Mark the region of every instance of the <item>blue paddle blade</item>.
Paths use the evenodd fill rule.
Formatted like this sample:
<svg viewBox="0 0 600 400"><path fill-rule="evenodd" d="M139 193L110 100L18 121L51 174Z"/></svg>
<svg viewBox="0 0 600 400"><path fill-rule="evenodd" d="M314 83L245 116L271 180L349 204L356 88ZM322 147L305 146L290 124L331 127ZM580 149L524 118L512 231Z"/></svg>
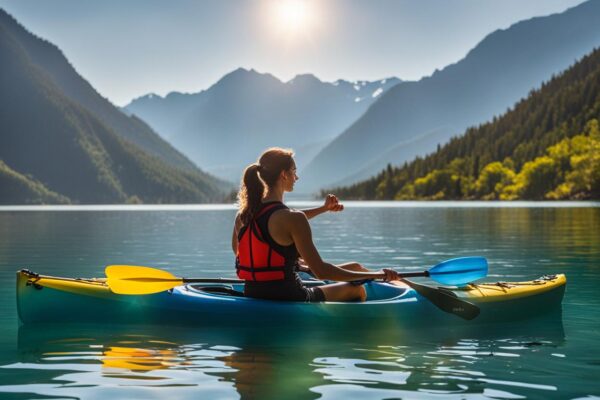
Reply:
<svg viewBox="0 0 600 400"><path fill-rule="evenodd" d="M444 261L428 270L430 278L441 284L459 286L463 286L486 276L488 272L488 265L487 260L483 257L462 257Z"/></svg>

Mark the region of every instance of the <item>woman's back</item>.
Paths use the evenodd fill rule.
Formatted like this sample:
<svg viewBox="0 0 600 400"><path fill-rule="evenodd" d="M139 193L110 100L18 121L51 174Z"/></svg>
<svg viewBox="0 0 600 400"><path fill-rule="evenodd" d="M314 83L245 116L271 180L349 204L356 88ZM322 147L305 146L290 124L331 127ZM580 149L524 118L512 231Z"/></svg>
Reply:
<svg viewBox="0 0 600 400"><path fill-rule="evenodd" d="M245 294L252 297L276 300L307 301L344 301L358 298L364 300L366 295L363 287L346 283L329 284L316 288L306 288L296 273L298 254L307 263L299 267L310 272L318 278L342 281L351 281L378 278L397 279L397 273L386 269L376 272L371 272L358 263L347 263L340 265L333 265L322 260L312 240L312 235L308 219L328 211L342 211L343 207L334 195L328 195L322 207L303 211L291 210L283 204L284 192L292 192L298 178L292 151L284 149L272 148L264 152L256 163L249 165L245 170L238 195L239 203L239 212L236 218L232 240L232 247L236 257L236 265L238 276L246 281Z"/></svg>

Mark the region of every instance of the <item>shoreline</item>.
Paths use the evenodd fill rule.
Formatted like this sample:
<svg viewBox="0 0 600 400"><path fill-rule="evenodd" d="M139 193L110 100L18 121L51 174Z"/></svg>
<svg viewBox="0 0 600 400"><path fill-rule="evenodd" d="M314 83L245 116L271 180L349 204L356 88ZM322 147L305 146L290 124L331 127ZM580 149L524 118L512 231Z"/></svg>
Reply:
<svg viewBox="0 0 600 400"><path fill-rule="evenodd" d="M600 201L467 201L344 201L343 203L346 208L600 208ZM29 211L209 211L234 210L238 207L233 203L211 203L209 204L118 204L62 205L6 205L0 206L0 212ZM321 205L323 201L290 201L286 203L294 207L309 207Z"/></svg>

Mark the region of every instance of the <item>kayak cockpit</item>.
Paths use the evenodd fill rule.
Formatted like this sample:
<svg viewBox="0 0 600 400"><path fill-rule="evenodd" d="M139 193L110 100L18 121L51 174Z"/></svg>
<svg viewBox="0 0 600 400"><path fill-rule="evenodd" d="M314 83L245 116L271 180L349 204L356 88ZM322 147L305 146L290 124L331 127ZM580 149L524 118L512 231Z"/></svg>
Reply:
<svg viewBox="0 0 600 400"><path fill-rule="evenodd" d="M364 285L367 292L367 302L385 302L397 299L407 294L411 289L407 287L394 285L380 282L370 282ZM244 298L243 290L244 290L243 284L194 284L185 286L186 290L201 294L205 294L211 296L219 296L240 298ZM314 286L322 285L324 283L320 283Z"/></svg>
<svg viewBox="0 0 600 400"><path fill-rule="evenodd" d="M187 285L186 288L195 291L226 296L244 297L244 292L233 288L233 285L226 285L222 284L220 285Z"/></svg>

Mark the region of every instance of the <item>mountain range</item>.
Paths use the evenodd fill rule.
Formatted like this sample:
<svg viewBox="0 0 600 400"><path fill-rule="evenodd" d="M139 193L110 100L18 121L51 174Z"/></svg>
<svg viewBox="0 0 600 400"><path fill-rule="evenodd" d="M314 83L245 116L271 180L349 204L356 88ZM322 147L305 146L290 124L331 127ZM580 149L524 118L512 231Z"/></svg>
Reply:
<svg viewBox="0 0 600 400"><path fill-rule="evenodd" d="M0 8L0 127L0 203L43 203L196 202L219 201L234 186L203 171L237 182L244 166L254 161L263 149L272 146L292 147L296 150L300 176L298 191L305 193L329 186L350 184L375 175L389 164L400 165L439 148L468 127L484 123L503 113L524 96L600 44L600 1L590 0L562 13L523 21L488 35L460 61L416 82L403 82L396 78L354 82L339 80L330 84L306 73L284 83L272 75L242 68L230 72L204 92L188 94L174 92L164 97L151 94L136 99L120 110L98 93L72 66L58 47L30 33Z"/></svg>
<svg viewBox="0 0 600 400"><path fill-rule="evenodd" d="M125 202L186 203L218 201L231 186L207 174L154 132L147 124L138 118L126 115L95 91L93 87L75 71L58 47L30 33L5 11L0 9L0 159L0 203L121 203Z"/></svg>
<svg viewBox="0 0 600 400"><path fill-rule="evenodd" d="M125 111L143 119L166 139L208 172L232 181L238 181L244 167L255 160L263 150L271 146L290 147L295 150L297 163L300 168L308 163L317 152L361 115L374 102L388 90L401 81L395 77L372 82L366 81L352 82L341 80L331 83L321 81L312 74L299 75L285 83L270 74L240 68L226 75L208 89L198 93L188 94L173 92L164 97L153 94L146 95L136 99L124 107Z"/></svg>
<svg viewBox="0 0 600 400"><path fill-rule="evenodd" d="M588 1L559 14L535 18L517 23L507 29L495 31L486 37L460 61L416 82L403 82L388 90L357 120L326 146L300 173L305 188L313 190L323 186L346 185L376 174L389 163L398 165L435 150L437 145L446 143L452 136L460 134L468 127L485 122L502 113L544 80L548 80L600 44L600 1Z"/></svg>

